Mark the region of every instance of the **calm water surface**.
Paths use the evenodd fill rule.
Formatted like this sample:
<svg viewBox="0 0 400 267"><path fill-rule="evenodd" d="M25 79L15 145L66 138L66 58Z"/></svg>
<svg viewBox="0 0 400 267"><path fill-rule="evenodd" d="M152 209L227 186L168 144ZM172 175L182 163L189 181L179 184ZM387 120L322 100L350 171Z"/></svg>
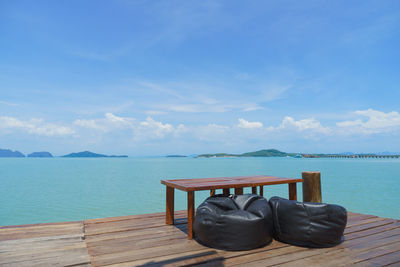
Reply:
<svg viewBox="0 0 400 267"><path fill-rule="evenodd" d="M160 212L165 210L165 187L159 183L161 179L254 175L266 174L285 177L301 177L301 171L322 171L322 193L324 202L340 204L350 211L400 219L400 159L304 159L282 158L122 158L82 158L78 159L56 158L2 158L0 162L0 225L7 225L76 220L91 218ZM264 195L268 198L274 195L288 197L287 185L264 186ZM186 209L186 194L180 191L175 191L175 209ZM197 206L207 197L208 191L196 192L195 198ZM301 186L298 184L298 194L301 200ZM251 190L245 189L245 193Z"/></svg>

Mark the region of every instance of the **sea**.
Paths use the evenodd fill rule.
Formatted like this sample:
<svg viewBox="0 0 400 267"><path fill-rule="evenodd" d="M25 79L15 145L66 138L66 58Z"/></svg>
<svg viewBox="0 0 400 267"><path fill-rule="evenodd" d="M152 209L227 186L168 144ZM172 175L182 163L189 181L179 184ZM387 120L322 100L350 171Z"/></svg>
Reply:
<svg viewBox="0 0 400 267"><path fill-rule="evenodd" d="M342 205L349 211L366 214L371 214L389 218L400 219L400 159L343 159L321 158L281 158L277 157L263 158L208 158L131 157L127 158L0 158L0 226L77 220L159 212L165 211L165 186L160 183L162 179L196 178L259 175L269 175L294 178L300 177L303 171L321 171L322 197L323 202ZM264 196L268 199L273 196L288 197L288 185L283 185L264 186ZM175 195L175 210L186 209L186 193L176 190ZM195 192L196 207L209 196L209 191ZM298 195L301 202L302 191L301 184L298 184ZM244 193L250 193L251 188L245 188Z"/></svg>

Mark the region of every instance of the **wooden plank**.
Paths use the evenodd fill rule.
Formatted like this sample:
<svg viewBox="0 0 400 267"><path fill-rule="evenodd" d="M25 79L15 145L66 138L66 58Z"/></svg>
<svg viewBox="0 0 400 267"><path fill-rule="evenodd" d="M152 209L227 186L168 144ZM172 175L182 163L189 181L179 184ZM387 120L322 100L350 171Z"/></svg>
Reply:
<svg viewBox="0 0 400 267"><path fill-rule="evenodd" d="M98 241L110 240L128 237L134 237L138 240L149 238L150 239L159 236L175 234L176 232L180 232L187 233L187 223L181 224L172 226L170 225L166 225L158 227L139 229L130 230L119 232L108 233L96 235L86 236L85 239L87 243L95 243Z"/></svg>
<svg viewBox="0 0 400 267"><path fill-rule="evenodd" d="M232 177L211 178L189 179L161 180L161 183L167 186L179 189L185 191L209 190L214 189L219 189L241 187L249 187L265 185L283 184L290 183L302 182L304 179L294 178L288 178L269 176L254 176Z"/></svg>
<svg viewBox="0 0 400 267"><path fill-rule="evenodd" d="M119 263L126 262L143 259L151 259L155 257L160 256L169 255L183 252L194 251L204 249L204 247L193 240L188 240L185 238L176 244L165 246L166 245L159 246L155 245L152 247L142 249L138 249L130 250L118 253L106 254L99 255L92 258L92 264L95 266L102 266Z"/></svg>
<svg viewBox="0 0 400 267"><path fill-rule="evenodd" d="M372 250L369 250L362 253L356 255L356 259L353 263L357 263L379 257L396 252L400 252L400 242L395 242L393 243L376 247Z"/></svg>
<svg viewBox="0 0 400 267"><path fill-rule="evenodd" d="M372 218L366 218L362 220L352 220L347 223L346 228L350 228L356 226L358 226L375 222L379 222L380 221L386 220L386 218L374 217Z"/></svg>
<svg viewBox="0 0 400 267"><path fill-rule="evenodd" d="M173 245L180 244L187 238L186 234L182 233L181 235L173 235L155 238L142 240L129 240L109 242L103 242L102 245L91 246L91 244L88 244L88 250L91 256L97 256L107 254L117 253L121 252L137 250L142 250L147 248L151 248L155 246L164 246L169 247Z"/></svg>
<svg viewBox="0 0 400 267"><path fill-rule="evenodd" d="M339 258L343 257L347 255L346 253L343 254L349 247L357 245L372 246L373 248L374 244L373 241L399 234L400 229L396 229L396 232L387 233L383 233L379 235L373 236L367 236L363 238L354 239L350 241L346 241L339 245L335 247L322 249L313 249L291 246L287 248L280 250L276 250L272 253L263 253L249 257L227 260L224 263L228 265L233 264L233 265L246 263L247 264L254 261L255 262L248 266L256 266L258 265L263 266L267 266L275 264L284 264L286 263L294 265L305 266L310 263L310 259L305 262L304 264L301 262L297 264L296 262L304 258L308 258L312 256L316 256L318 257L322 254L324 256L320 256L327 261L326 253L329 252L340 253L333 258ZM380 242L385 244L394 241L386 238L386 240ZM375 242L375 247L380 245ZM400 237L396 236L394 239L399 239Z"/></svg>
<svg viewBox="0 0 400 267"><path fill-rule="evenodd" d="M280 255L276 254L279 250L274 251L274 254L260 255L260 259L254 262L255 257L248 258L245 266L271 266L275 265L286 266L316 266L314 265L320 266L317 264L323 262L325 266L338 266L347 263L351 263L352 255L348 253L343 253L347 251L342 249L338 254L331 257L325 252L330 249L313 249L303 248L291 246L292 247L284 248L280 249ZM318 259L310 258L313 256L320 256L321 254L324 255L320 258L320 262ZM228 265L231 265L228 259L225 263ZM330 251L337 252L336 248L334 248Z"/></svg>
<svg viewBox="0 0 400 267"><path fill-rule="evenodd" d="M64 235L83 234L83 223L81 222L78 224L52 225L25 227L9 228L0 229L0 241L9 240L29 238L40 237L53 236Z"/></svg>
<svg viewBox="0 0 400 267"><path fill-rule="evenodd" d="M364 224L359 225L348 228L345 229L345 234L361 231L372 228L379 227L385 225L392 224L392 223L400 225L398 221L397 220L389 219L386 219L382 220L375 222Z"/></svg>
<svg viewBox="0 0 400 267"><path fill-rule="evenodd" d="M82 248L81 251L65 251L61 254L47 255L48 254L43 255L43 254L27 259L22 259L11 262L1 264L2 267L25 267L25 266L29 267L36 266L40 267L45 266L87 266L90 262L90 258L86 255L84 255L84 251Z"/></svg>
<svg viewBox="0 0 400 267"><path fill-rule="evenodd" d="M302 250L286 258L283 257L271 259L267 264L262 260L253 263L255 264L262 264L266 266L274 264L278 264L281 266L291 266L295 265L300 266L314 266L322 263L326 266L337 266L348 263L352 263L358 254L363 251L374 250L378 247L390 244L399 240L400 231L397 231L395 236L387 236L387 234L373 237L369 236L362 238L346 241L340 245L335 247L322 249L308 249Z"/></svg>
<svg viewBox="0 0 400 267"><path fill-rule="evenodd" d="M148 231L153 229L146 229L138 231L124 232L120 232L114 235L107 236L107 239L99 239L91 240L87 238L85 240L88 246L89 247L102 246L106 247L108 246L112 246L117 243L132 242L138 245L149 243L153 243L159 239L171 239L175 238L178 239L186 237L187 231L187 224L183 225L182 224L182 228L178 228L175 226L170 226L160 227L154 228L153 234Z"/></svg>
<svg viewBox="0 0 400 267"><path fill-rule="evenodd" d="M35 246L39 246L42 244L48 244L49 242L53 243L53 242L57 243L58 242L68 242L83 241L83 236L81 235L66 235L64 236L58 236L44 237L36 238L18 239L12 240L0 241L0 252L3 252L12 251L23 245L28 244Z"/></svg>
<svg viewBox="0 0 400 267"><path fill-rule="evenodd" d="M173 254L159 257L155 257L151 259L147 259L135 261L131 261L107 265L107 267L119 267L144 266L152 266L150 265L157 266L166 266L164 265L168 263L167 262L171 263L176 262L176 258L182 259L186 257L188 258L197 257L195 256L201 253L207 253L214 252L214 250L206 247L204 249L200 249L196 251L191 251L180 253Z"/></svg>
<svg viewBox="0 0 400 267"><path fill-rule="evenodd" d="M4 229L13 228L13 229L18 228L34 227L39 226L39 227L48 226L54 226L61 225L63 226L71 224L78 224L82 222L80 221L67 221L65 222L59 222L41 223L28 224L16 225L12 225L0 226L0 231Z"/></svg>
<svg viewBox="0 0 400 267"><path fill-rule="evenodd" d="M84 227L83 222L76 222L68 223L43 224L27 225L12 227L8 227L0 229L0 266L51 266L82 265L86 265L90 263L90 259L84 238Z"/></svg>
<svg viewBox="0 0 400 267"><path fill-rule="evenodd" d="M156 243L153 243L156 247L149 247L149 249L155 248L156 250L153 254L152 252L151 257L155 257L154 256L159 254L156 254L161 252L159 251L157 251L157 246L156 246L157 241ZM374 228L366 227L367 230L364 231L370 231L374 229L378 229L376 227ZM175 242L172 246L172 244L167 247L178 245L179 245L180 242L179 241L176 245ZM357 216L359 215L355 214L349 213L351 218L351 216ZM379 226L382 227L386 227L389 225L387 224L382 225L384 226ZM371 217L364 216L364 219L365 217L367 219ZM103 255L99 255L100 257L104 257L104 253ZM355 235L357 232L353 233L349 233ZM167 254L171 257L173 256L171 254ZM111 253L110 255L114 255L115 253ZM138 250L142 251L140 250L143 250L139 248ZM150 245L152 243L147 243ZM119 253L116 253L116 254L120 255L119 254ZM372 222L371 220L368 222ZM359 221L362 222L362 220ZM163 249L161 248L160 248L161 250ZM375 219L374 222L376 221ZM355 218L357 217L353 217Z"/></svg>
<svg viewBox="0 0 400 267"><path fill-rule="evenodd" d="M25 227L9 227L0 229L0 233L18 233L32 231L41 232L39 231L45 232L49 230L63 230L76 229L80 229L82 226L82 222L78 222L80 223L69 224L45 225L23 226Z"/></svg>
<svg viewBox="0 0 400 267"><path fill-rule="evenodd" d="M349 233L345 235L347 241L348 240L368 235L372 235L392 230L399 228L399 225L395 223L391 223L393 224L388 224L378 227L374 228L366 229L362 231L357 232Z"/></svg>
<svg viewBox="0 0 400 267"><path fill-rule="evenodd" d="M157 227L166 225L164 219L165 218L160 217L152 220L142 219L128 220L113 222L109 223L109 222L101 224L92 225L88 225L85 229L85 236L91 235L95 235L107 233L119 232L137 229L143 229ZM174 223L176 224L185 223L187 222L186 219L177 219ZM181 217L186 217L185 215Z"/></svg>
<svg viewBox="0 0 400 267"><path fill-rule="evenodd" d="M42 248L37 248L32 246L20 248L19 252L12 252L2 253L0 259L0 265L7 263L32 260L33 259L38 259L50 257L60 257L72 251L75 255L80 254L84 255L88 255L88 253L85 242L80 243L70 244L66 244L62 246L55 247L54 248L50 242L46 247Z"/></svg>
<svg viewBox="0 0 400 267"><path fill-rule="evenodd" d="M82 243L85 244L81 236L77 236L71 237L66 238L62 237L59 238L53 237L50 239L41 239L35 238L25 239L21 239L6 241L0 241L0 253L4 254L10 252L15 252L21 250L28 250L33 247L36 249L41 248L45 248L50 246L51 248L60 247L72 244L78 244Z"/></svg>
<svg viewBox="0 0 400 267"><path fill-rule="evenodd" d="M347 225L349 225L353 222L360 221L368 219L376 218L380 218L377 216L368 215L360 216L351 216L351 213L348 212Z"/></svg>
<svg viewBox="0 0 400 267"><path fill-rule="evenodd" d="M114 239L99 240L87 242L87 247L93 249L92 252L101 251L111 251L113 250L118 251L122 251L130 245L123 248L113 247L114 246L124 246L124 243L135 243L131 245L139 248L150 247L155 244L155 241L161 241L170 240L170 243L176 242L174 240L185 238L187 237L187 233L182 231L177 230L173 232L165 232L161 234L153 235L130 236L126 236Z"/></svg>
<svg viewBox="0 0 400 267"><path fill-rule="evenodd" d="M370 259L369 259L366 261L359 262L352 265L357 267L360 266L381 266L396 265L400 266L400 251L396 251L396 252L389 253L381 256Z"/></svg>
<svg viewBox="0 0 400 267"><path fill-rule="evenodd" d="M165 219L165 212L161 212L159 213L144 214L136 215L123 216L117 217L113 217L101 218L84 220L84 224L87 225L101 225L105 223L108 223L121 222L133 220L137 221L144 220L150 221L153 219L157 219L161 218ZM186 210L181 210L179 211L175 211L174 214L174 218L186 218L187 212Z"/></svg>
<svg viewBox="0 0 400 267"><path fill-rule="evenodd" d="M96 266L101 266L111 264L119 264L125 262L130 262L131 266L135 266L152 262L161 261L167 258L174 258L177 254L184 253L191 253L195 254L205 249L209 249L206 251L217 251L219 255L226 257L231 256L237 256L250 254L255 252L260 251L272 250L282 246L289 246L278 242L274 242L270 245L262 248L249 251L225 251L217 250L205 247L192 240L187 240L187 244L178 243L169 245L167 250L164 246L155 246L151 248L147 248L138 250L134 250L120 253L112 254L104 254L93 258L93 261Z"/></svg>
<svg viewBox="0 0 400 267"><path fill-rule="evenodd" d="M397 264L400 251L400 224L398 220L380 218L376 216L348 212L348 225L345 231L345 241L336 247L321 249L312 249L292 246L275 241L265 247L248 251L223 251L205 247L193 240L187 240L186 234L188 230L187 219L187 211L174 212L176 225L165 225L165 213L123 216L109 218L93 219L81 222L74 226L59 224L44 226L40 225L17 227L8 227L0 229L0 236L17 236L21 238L0 241L0 266L43 266L66 265L88 266L91 260L93 266L113 265L122 267L152 264L159 266L181 266L185 265L208 266L218 265L233 266L267 266L272 265L295 266L335 266L353 263L359 266ZM69 233L79 229L80 233ZM82 238L85 230L85 239Z"/></svg>

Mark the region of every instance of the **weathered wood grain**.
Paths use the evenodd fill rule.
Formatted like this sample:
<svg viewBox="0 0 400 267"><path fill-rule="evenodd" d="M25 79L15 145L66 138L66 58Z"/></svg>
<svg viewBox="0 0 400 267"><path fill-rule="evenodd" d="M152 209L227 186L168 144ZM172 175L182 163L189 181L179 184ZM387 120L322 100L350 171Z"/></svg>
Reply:
<svg viewBox="0 0 400 267"><path fill-rule="evenodd" d="M206 247L200 244L195 240L187 240L187 211L175 211L174 216L175 220L174 225L165 225L165 213L125 216L86 220L82 222L30 225L0 228L0 266L111 266L115 267L142 266L270 266L354 266L400 266L400 224L399 220L390 219L356 213L348 213L348 224L345 230L345 241L335 247L320 249L313 249L293 246L276 241L264 247L248 251L224 251Z"/></svg>
<svg viewBox="0 0 400 267"><path fill-rule="evenodd" d="M84 226L83 222L67 223L64 224L63 223L49 224L27 225L12 227L4 227L0 229L0 266L69 266L73 265L80 266L87 266L90 262L90 258L88 252L86 243L84 239Z"/></svg>

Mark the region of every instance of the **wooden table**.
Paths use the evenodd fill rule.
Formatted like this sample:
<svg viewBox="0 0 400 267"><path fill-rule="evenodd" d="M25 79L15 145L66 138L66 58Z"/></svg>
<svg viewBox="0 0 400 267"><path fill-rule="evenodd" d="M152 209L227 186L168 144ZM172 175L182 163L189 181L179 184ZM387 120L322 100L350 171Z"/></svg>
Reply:
<svg viewBox="0 0 400 267"><path fill-rule="evenodd" d="M174 225L174 188L187 192L187 207L188 229L188 239L193 239L193 225L195 209L194 204L194 191L210 190L210 195L214 195L216 189L222 189L224 194L230 194L230 188L234 188L235 194L243 194L243 187L252 187L252 193L257 195L257 187L259 187L259 194L263 196L263 186L267 185L288 184L289 194L289 199L293 200L297 200L297 191L296 182L303 182L303 180L298 178L286 178L263 175L258 176L250 176L230 177L210 178L188 179L163 180L160 182L166 186L166 224Z"/></svg>

